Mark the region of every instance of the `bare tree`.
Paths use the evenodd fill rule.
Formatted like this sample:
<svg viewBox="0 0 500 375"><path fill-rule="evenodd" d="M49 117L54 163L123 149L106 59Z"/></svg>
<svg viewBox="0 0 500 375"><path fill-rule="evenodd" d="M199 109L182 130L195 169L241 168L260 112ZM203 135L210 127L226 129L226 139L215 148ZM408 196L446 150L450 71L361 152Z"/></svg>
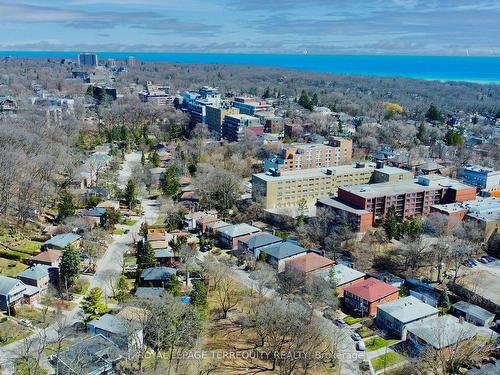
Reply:
<svg viewBox="0 0 500 375"><path fill-rule="evenodd" d="M242 300L243 294L240 285L235 281L230 273L226 273L221 279L218 284L215 290L215 295L218 306L221 311L220 315L221 319L226 319L229 312Z"/></svg>

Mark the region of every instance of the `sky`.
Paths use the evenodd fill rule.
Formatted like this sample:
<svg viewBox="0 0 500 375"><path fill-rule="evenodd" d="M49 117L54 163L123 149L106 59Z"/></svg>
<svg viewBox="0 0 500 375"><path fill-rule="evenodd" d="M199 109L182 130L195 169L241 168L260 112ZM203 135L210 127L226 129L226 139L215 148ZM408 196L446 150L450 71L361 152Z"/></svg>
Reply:
<svg viewBox="0 0 500 375"><path fill-rule="evenodd" d="M311 54L467 55L500 55L500 0L278 0L52 0L48 1L20 0L14 1L0 0L0 50L144 52L278 53L301 53L305 50Z"/></svg>

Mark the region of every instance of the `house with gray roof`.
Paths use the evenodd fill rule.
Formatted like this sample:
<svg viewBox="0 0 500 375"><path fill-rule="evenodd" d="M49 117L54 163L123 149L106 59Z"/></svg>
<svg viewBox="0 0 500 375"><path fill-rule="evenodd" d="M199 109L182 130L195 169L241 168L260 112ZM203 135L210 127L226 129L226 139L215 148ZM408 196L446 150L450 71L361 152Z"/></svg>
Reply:
<svg viewBox="0 0 500 375"><path fill-rule="evenodd" d="M164 287L170 282L170 278L172 275L176 275L177 271L175 268L160 266L158 267L154 267L148 268L143 270L140 276L141 282L150 286L160 287Z"/></svg>
<svg viewBox="0 0 500 375"><path fill-rule="evenodd" d="M0 309L7 311L12 307L24 303L30 304L38 299L40 293L40 289L36 287L27 285L21 280L0 275Z"/></svg>
<svg viewBox="0 0 500 375"><path fill-rule="evenodd" d="M336 291L338 296L342 298L344 288L355 284L365 279L366 274L353 268L347 266L343 264L336 264L333 268L333 273L335 277L336 285ZM330 280L330 270L326 270L318 273L318 275L328 281Z"/></svg>
<svg viewBox="0 0 500 375"><path fill-rule="evenodd" d="M17 275L17 278L25 283L25 284L37 287L43 290L47 289L50 281L50 270L52 267L40 264L36 264Z"/></svg>
<svg viewBox="0 0 500 375"><path fill-rule="evenodd" d="M70 233L59 234L53 237L46 241L42 245L43 249L55 249L62 250L69 246L79 246L81 236L75 233L70 232Z"/></svg>
<svg viewBox="0 0 500 375"><path fill-rule="evenodd" d="M100 334L78 341L65 350L59 353L54 359L57 363L58 370L57 375L106 375L115 374L116 366L123 357L122 352L118 346L111 340Z"/></svg>
<svg viewBox="0 0 500 375"><path fill-rule="evenodd" d="M238 241L248 238L252 235L256 233L260 232L260 229L253 226L245 223L241 223L224 227L219 229L218 233L219 242L222 247L230 249L236 249L238 246Z"/></svg>
<svg viewBox="0 0 500 375"><path fill-rule="evenodd" d="M285 266L285 262L307 253L307 249L287 241L263 247L260 249L260 253L264 254L265 261L280 272L284 270Z"/></svg>
<svg viewBox="0 0 500 375"><path fill-rule="evenodd" d="M391 334L395 334L403 339L406 339L406 325L412 323L424 321L430 319L436 318L439 314L439 310L423 302L412 296L408 296L386 303L377 306L377 313L375 321L376 325L381 329Z"/></svg>
<svg viewBox="0 0 500 375"><path fill-rule="evenodd" d="M162 287L137 287L135 294L136 298L149 299L161 299L166 290Z"/></svg>
<svg viewBox="0 0 500 375"><path fill-rule="evenodd" d="M110 314L108 313L87 323L87 332L91 335L96 335L100 334L112 340L119 348L128 352L128 357L132 357L142 346L143 342L143 332L142 328L138 322L132 322L116 315Z"/></svg>
<svg viewBox="0 0 500 375"><path fill-rule="evenodd" d="M247 238L238 241L238 250L242 253L247 252L251 252L257 259L260 254L260 249L267 246L279 243L283 241L283 239L269 233L263 232L259 232Z"/></svg>
<svg viewBox="0 0 500 375"><path fill-rule="evenodd" d="M437 350L442 350L461 342L472 339L476 336L478 332L475 326L463 320L450 315L444 315L435 318L409 324L406 326L407 332L406 341L416 350L420 352L424 350L428 345Z"/></svg>
<svg viewBox="0 0 500 375"><path fill-rule="evenodd" d="M463 318L467 321L479 326L490 326L493 322L496 315L492 313L479 306L469 303L465 301L459 301L453 305L453 314L459 318Z"/></svg>

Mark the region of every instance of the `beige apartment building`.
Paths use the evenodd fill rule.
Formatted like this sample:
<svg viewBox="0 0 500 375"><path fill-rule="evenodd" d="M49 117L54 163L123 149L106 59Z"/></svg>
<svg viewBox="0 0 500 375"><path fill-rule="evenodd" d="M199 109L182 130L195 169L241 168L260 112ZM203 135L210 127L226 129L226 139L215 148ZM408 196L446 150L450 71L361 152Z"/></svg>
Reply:
<svg viewBox="0 0 500 375"><path fill-rule="evenodd" d="M239 114L239 109L227 106L219 106L221 107L213 106L206 106L206 121L209 131L217 135L217 138L220 139L222 138L222 126L224 119L226 115L232 115Z"/></svg>
<svg viewBox="0 0 500 375"><path fill-rule="evenodd" d="M314 204L318 198L328 196L335 193L337 188L341 186L357 185L369 183L373 174L375 167L371 165L367 166L359 163L355 165L347 165L328 168L316 168L283 172L271 172L255 174L252 177L252 190L254 199L262 199L263 207L268 210L273 210L288 207L296 207L303 200L309 205Z"/></svg>
<svg viewBox="0 0 500 375"><path fill-rule="evenodd" d="M334 146L319 143L313 144L292 144L284 146L278 153L264 162L265 171L272 169L281 172L319 168L327 168L350 163L352 158L352 140L339 138L335 138L331 141Z"/></svg>

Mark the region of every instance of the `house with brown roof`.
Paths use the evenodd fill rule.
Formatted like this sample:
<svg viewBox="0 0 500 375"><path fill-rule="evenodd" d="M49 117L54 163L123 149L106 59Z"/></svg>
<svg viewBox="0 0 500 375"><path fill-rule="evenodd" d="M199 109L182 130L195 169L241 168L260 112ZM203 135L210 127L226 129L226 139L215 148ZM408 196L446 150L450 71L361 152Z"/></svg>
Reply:
<svg viewBox="0 0 500 375"><path fill-rule="evenodd" d="M362 316L370 315L371 316L375 316L377 311L377 306L381 304L393 301L399 298L399 289L375 278L369 278L345 288L344 289L344 306L346 309Z"/></svg>
<svg viewBox="0 0 500 375"><path fill-rule="evenodd" d="M29 257L26 262L32 265L36 264L40 264L49 266L54 267L59 267L60 262L62 255L62 251L55 249L49 249L40 253L40 254Z"/></svg>
<svg viewBox="0 0 500 375"><path fill-rule="evenodd" d="M311 274L316 272L328 270L332 267L334 263L332 260L322 256L313 252L310 252L297 257L290 260L285 263L294 269L299 272L302 272L306 274Z"/></svg>

